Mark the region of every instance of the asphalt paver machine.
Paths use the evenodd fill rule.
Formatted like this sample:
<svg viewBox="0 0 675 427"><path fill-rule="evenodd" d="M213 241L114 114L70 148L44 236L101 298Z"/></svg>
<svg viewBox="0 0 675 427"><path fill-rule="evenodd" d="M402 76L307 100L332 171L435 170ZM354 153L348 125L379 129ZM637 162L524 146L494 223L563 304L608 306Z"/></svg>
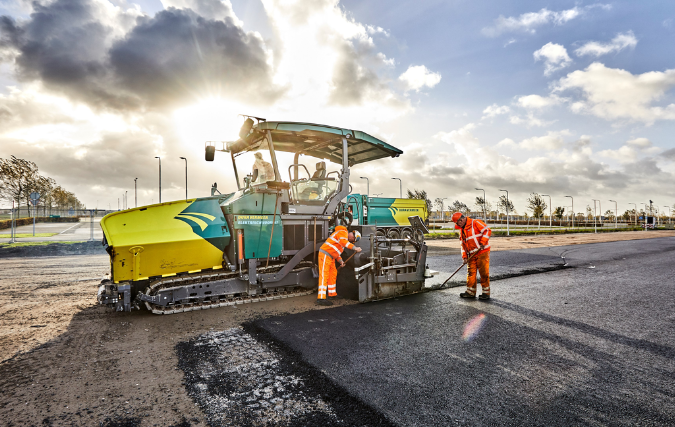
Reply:
<svg viewBox="0 0 675 427"><path fill-rule="evenodd" d="M423 291L427 247L421 237L427 230L421 217L411 217L410 222L415 231L411 238L393 239L377 233L377 225L352 225L345 215L344 202L350 194L350 167L357 164L400 155L402 151L364 132L310 123L257 121L247 118L237 140L218 147L210 142L206 146L206 161L213 161L216 151L229 153L238 190L229 194L218 194L215 184L210 197L167 202L112 213L102 218L103 242L110 257L111 277L100 284L98 294L98 302L120 312L146 308L156 314L168 314L303 295L315 292L318 281L315 265L316 252L337 224L347 225L350 230L360 231L363 237L357 244L363 251L352 258L338 275L338 293L364 302ZM293 162L286 171L280 170L277 159L278 152L294 153ZM308 166L300 161L301 154L324 160ZM325 160L336 163L341 169L327 174ZM346 260L352 253L346 249L343 256Z"/></svg>

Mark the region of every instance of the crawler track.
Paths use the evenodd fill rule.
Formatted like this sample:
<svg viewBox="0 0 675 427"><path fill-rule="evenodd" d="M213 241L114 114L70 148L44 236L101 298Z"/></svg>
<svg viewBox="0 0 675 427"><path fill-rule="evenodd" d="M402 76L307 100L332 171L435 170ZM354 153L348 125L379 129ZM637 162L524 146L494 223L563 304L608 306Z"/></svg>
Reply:
<svg viewBox="0 0 675 427"><path fill-rule="evenodd" d="M144 301L146 308L154 314L172 314L241 304L245 304L278 299L304 296L313 293L314 289L308 290L302 287L286 288L265 288L261 293L254 294L240 293L214 296L207 298L190 298L189 301L163 306ZM217 272L199 273L192 275L167 277L155 280L146 289L144 294L151 296L157 295L160 291L196 285L201 285L220 280L233 279L239 276L239 272ZM272 273L279 270L283 267L277 265L264 268L260 268L257 272ZM312 267L310 262L301 262L293 272Z"/></svg>

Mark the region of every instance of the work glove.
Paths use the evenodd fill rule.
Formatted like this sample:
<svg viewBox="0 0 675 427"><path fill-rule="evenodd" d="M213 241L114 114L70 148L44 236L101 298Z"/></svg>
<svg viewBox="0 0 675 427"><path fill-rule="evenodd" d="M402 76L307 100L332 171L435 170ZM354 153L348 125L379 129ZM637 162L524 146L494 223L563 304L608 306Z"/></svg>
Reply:
<svg viewBox="0 0 675 427"><path fill-rule="evenodd" d="M355 250L355 252L360 253L362 250L362 248L358 247L356 247Z"/></svg>

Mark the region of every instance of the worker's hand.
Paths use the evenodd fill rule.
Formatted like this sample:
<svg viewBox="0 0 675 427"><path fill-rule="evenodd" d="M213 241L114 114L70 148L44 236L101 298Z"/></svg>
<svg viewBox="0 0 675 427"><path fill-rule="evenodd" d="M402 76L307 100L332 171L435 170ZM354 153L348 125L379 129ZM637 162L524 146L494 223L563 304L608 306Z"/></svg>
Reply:
<svg viewBox="0 0 675 427"><path fill-rule="evenodd" d="M480 251L484 250L485 249L484 245L480 245L479 250Z"/></svg>
<svg viewBox="0 0 675 427"><path fill-rule="evenodd" d="M465 256L463 259L463 264L466 264L467 263L467 259Z"/></svg>
<svg viewBox="0 0 675 427"><path fill-rule="evenodd" d="M344 261L340 258L338 258L337 261L341 268L342 267L344 266Z"/></svg>
<svg viewBox="0 0 675 427"><path fill-rule="evenodd" d="M354 252L360 253L362 250L362 248L358 247L357 246L354 250L356 251Z"/></svg>

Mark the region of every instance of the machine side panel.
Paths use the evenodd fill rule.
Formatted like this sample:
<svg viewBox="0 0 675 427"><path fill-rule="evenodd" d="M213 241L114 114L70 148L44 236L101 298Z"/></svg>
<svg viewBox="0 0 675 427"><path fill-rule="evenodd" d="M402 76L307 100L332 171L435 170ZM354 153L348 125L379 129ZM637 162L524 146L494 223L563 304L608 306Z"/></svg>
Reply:
<svg viewBox="0 0 675 427"><path fill-rule="evenodd" d="M112 247L111 260L113 275L112 280L116 283L129 280L143 280L149 277L172 275L178 273L213 268L221 268L223 250L230 242L230 232L216 197L210 198L175 201L112 213L102 219L101 224L108 244Z"/></svg>

